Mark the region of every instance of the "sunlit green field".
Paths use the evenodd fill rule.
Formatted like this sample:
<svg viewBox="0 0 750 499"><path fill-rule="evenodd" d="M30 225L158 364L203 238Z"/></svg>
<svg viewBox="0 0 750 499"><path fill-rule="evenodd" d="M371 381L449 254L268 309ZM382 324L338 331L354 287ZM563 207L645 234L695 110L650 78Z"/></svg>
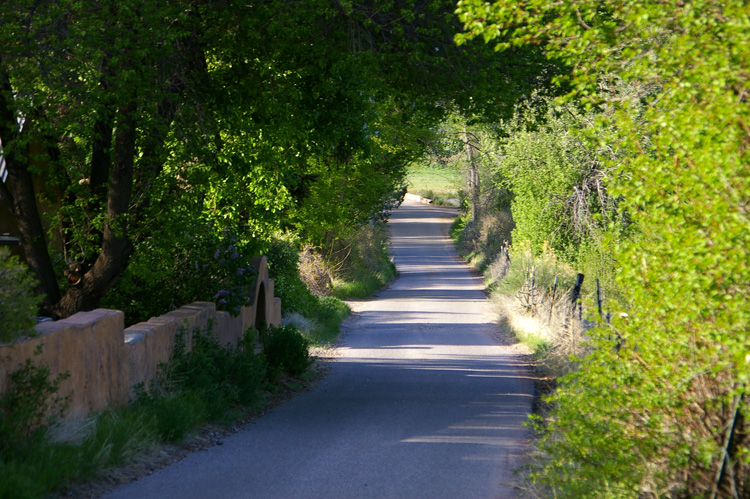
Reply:
<svg viewBox="0 0 750 499"><path fill-rule="evenodd" d="M457 169L450 167L433 166L415 165L410 168L407 176L408 188L408 192L430 198L453 198L458 197L458 191L463 187L463 180L461 174Z"/></svg>

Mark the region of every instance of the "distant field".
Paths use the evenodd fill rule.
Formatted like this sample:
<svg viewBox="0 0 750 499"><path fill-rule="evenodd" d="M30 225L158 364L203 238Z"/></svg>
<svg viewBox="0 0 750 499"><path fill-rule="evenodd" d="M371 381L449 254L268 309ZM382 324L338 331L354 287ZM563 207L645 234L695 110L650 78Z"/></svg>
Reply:
<svg viewBox="0 0 750 499"><path fill-rule="evenodd" d="M455 168L431 166L415 166L410 168L407 176L408 188L408 192L421 195L430 192L443 197L450 196L456 196L456 194L462 187L463 182L461 174Z"/></svg>

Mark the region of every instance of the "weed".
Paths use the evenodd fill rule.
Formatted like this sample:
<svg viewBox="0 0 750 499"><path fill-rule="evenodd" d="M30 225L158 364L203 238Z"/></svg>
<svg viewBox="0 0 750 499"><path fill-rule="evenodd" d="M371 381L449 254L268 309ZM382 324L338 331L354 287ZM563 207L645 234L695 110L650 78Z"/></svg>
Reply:
<svg viewBox="0 0 750 499"><path fill-rule="evenodd" d="M321 328L315 331L313 338L316 341L323 343L328 343L334 340L339 334L339 327L341 322L352 312L348 305L339 299L334 297L321 297L319 301L319 305L317 317L321 324Z"/></svg>
<svg viewBox="0 0 750 499"><path fill-rule="evenodd" d="M30 442L35 441L43 437L47 424L62 414L67 405L67 399L55 396L59 389L59 383L68 377L68 373L58 375L54 380L50 380L51 372L48 366L44 363L34 364L31 359L27 359L19 368L10 375L10 389L0 397L0 457L13 450ZM41 355L41 345L35 350L35 355Z"/></svg>
<svg viewBox="0 0 750 499"><path fill-rule="evenodd" d="M220 345L210 323L205 330L197 329L192 332L192 350L185 349L184 330L179 333L171 363L161 365L159 374L146 392L141 393L139 400L150 407L156 416L156 425L159 432L167 441L179 440L185 433L205 420L216 421L221 419L232 406L251 406L259 400L266 372L264 361L254 355L255 333L249 329L236 348Z"/></svg>
<svg viewBox="0 0 750 499"><path fill-rule="evenodd" d="M571 285L575 274L572 268L558 259L552 250L545 246L539 255L535 255L528 244L520 244L513 248L510 254L510 265L503 279L493 284L493 289L504 295L516 295L527 283L532 267L534 271L535 286L547 294L552 289L556 277L558 277L558 289L565 289Z"/></svg>

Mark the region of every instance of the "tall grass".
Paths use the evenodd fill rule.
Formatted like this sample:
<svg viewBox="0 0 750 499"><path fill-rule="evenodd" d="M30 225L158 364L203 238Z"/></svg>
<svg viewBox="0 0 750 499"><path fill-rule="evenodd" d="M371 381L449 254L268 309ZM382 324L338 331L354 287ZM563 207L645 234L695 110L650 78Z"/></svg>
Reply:
<svg viewBox="0 0 750 499"><path fill-rule="evenodd" d="M511 233L515 226L509 209L503 209L481 215L477 220L472 221L467 213L455 219L451 229L450 234L454 241L458 251L467 261L481 272L486 272L491 264L495 262L505 243L511 241Z"/></svg>
<svg viewBox="0 0 750 499"><path fill-rule="evenodd" d="M334 256L334 261L338 260L337 265L338 271L333 281L333 296L342 299L352 298L357 299L366 298L385 285L396 276L396 269L388 253L387 244L387 232L384 223L374 223L363 227L354 237L343 240L340 247Z"/></svg>

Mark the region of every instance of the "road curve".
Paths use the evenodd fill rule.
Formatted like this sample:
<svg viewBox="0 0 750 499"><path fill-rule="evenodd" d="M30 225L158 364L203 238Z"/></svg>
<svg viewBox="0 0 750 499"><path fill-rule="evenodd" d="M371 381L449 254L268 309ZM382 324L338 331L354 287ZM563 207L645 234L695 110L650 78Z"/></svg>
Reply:
<svg viewBox="0 0 750 499"><path fill-rule="evenodd" d="M173 465L109 493L110 498L512 498L513 471L521 462L529 435L523 424L532 408L533 383L522 365L522 360L495 339L496 328L482 290L482 283L456 255L446 234L455 211L406 201L391 217L392 252L401 277L373 300L357 303L357 312L344 323L345 339L328 375L318 386L288 402L223 441L225 445L198 452Z"/></svg>

